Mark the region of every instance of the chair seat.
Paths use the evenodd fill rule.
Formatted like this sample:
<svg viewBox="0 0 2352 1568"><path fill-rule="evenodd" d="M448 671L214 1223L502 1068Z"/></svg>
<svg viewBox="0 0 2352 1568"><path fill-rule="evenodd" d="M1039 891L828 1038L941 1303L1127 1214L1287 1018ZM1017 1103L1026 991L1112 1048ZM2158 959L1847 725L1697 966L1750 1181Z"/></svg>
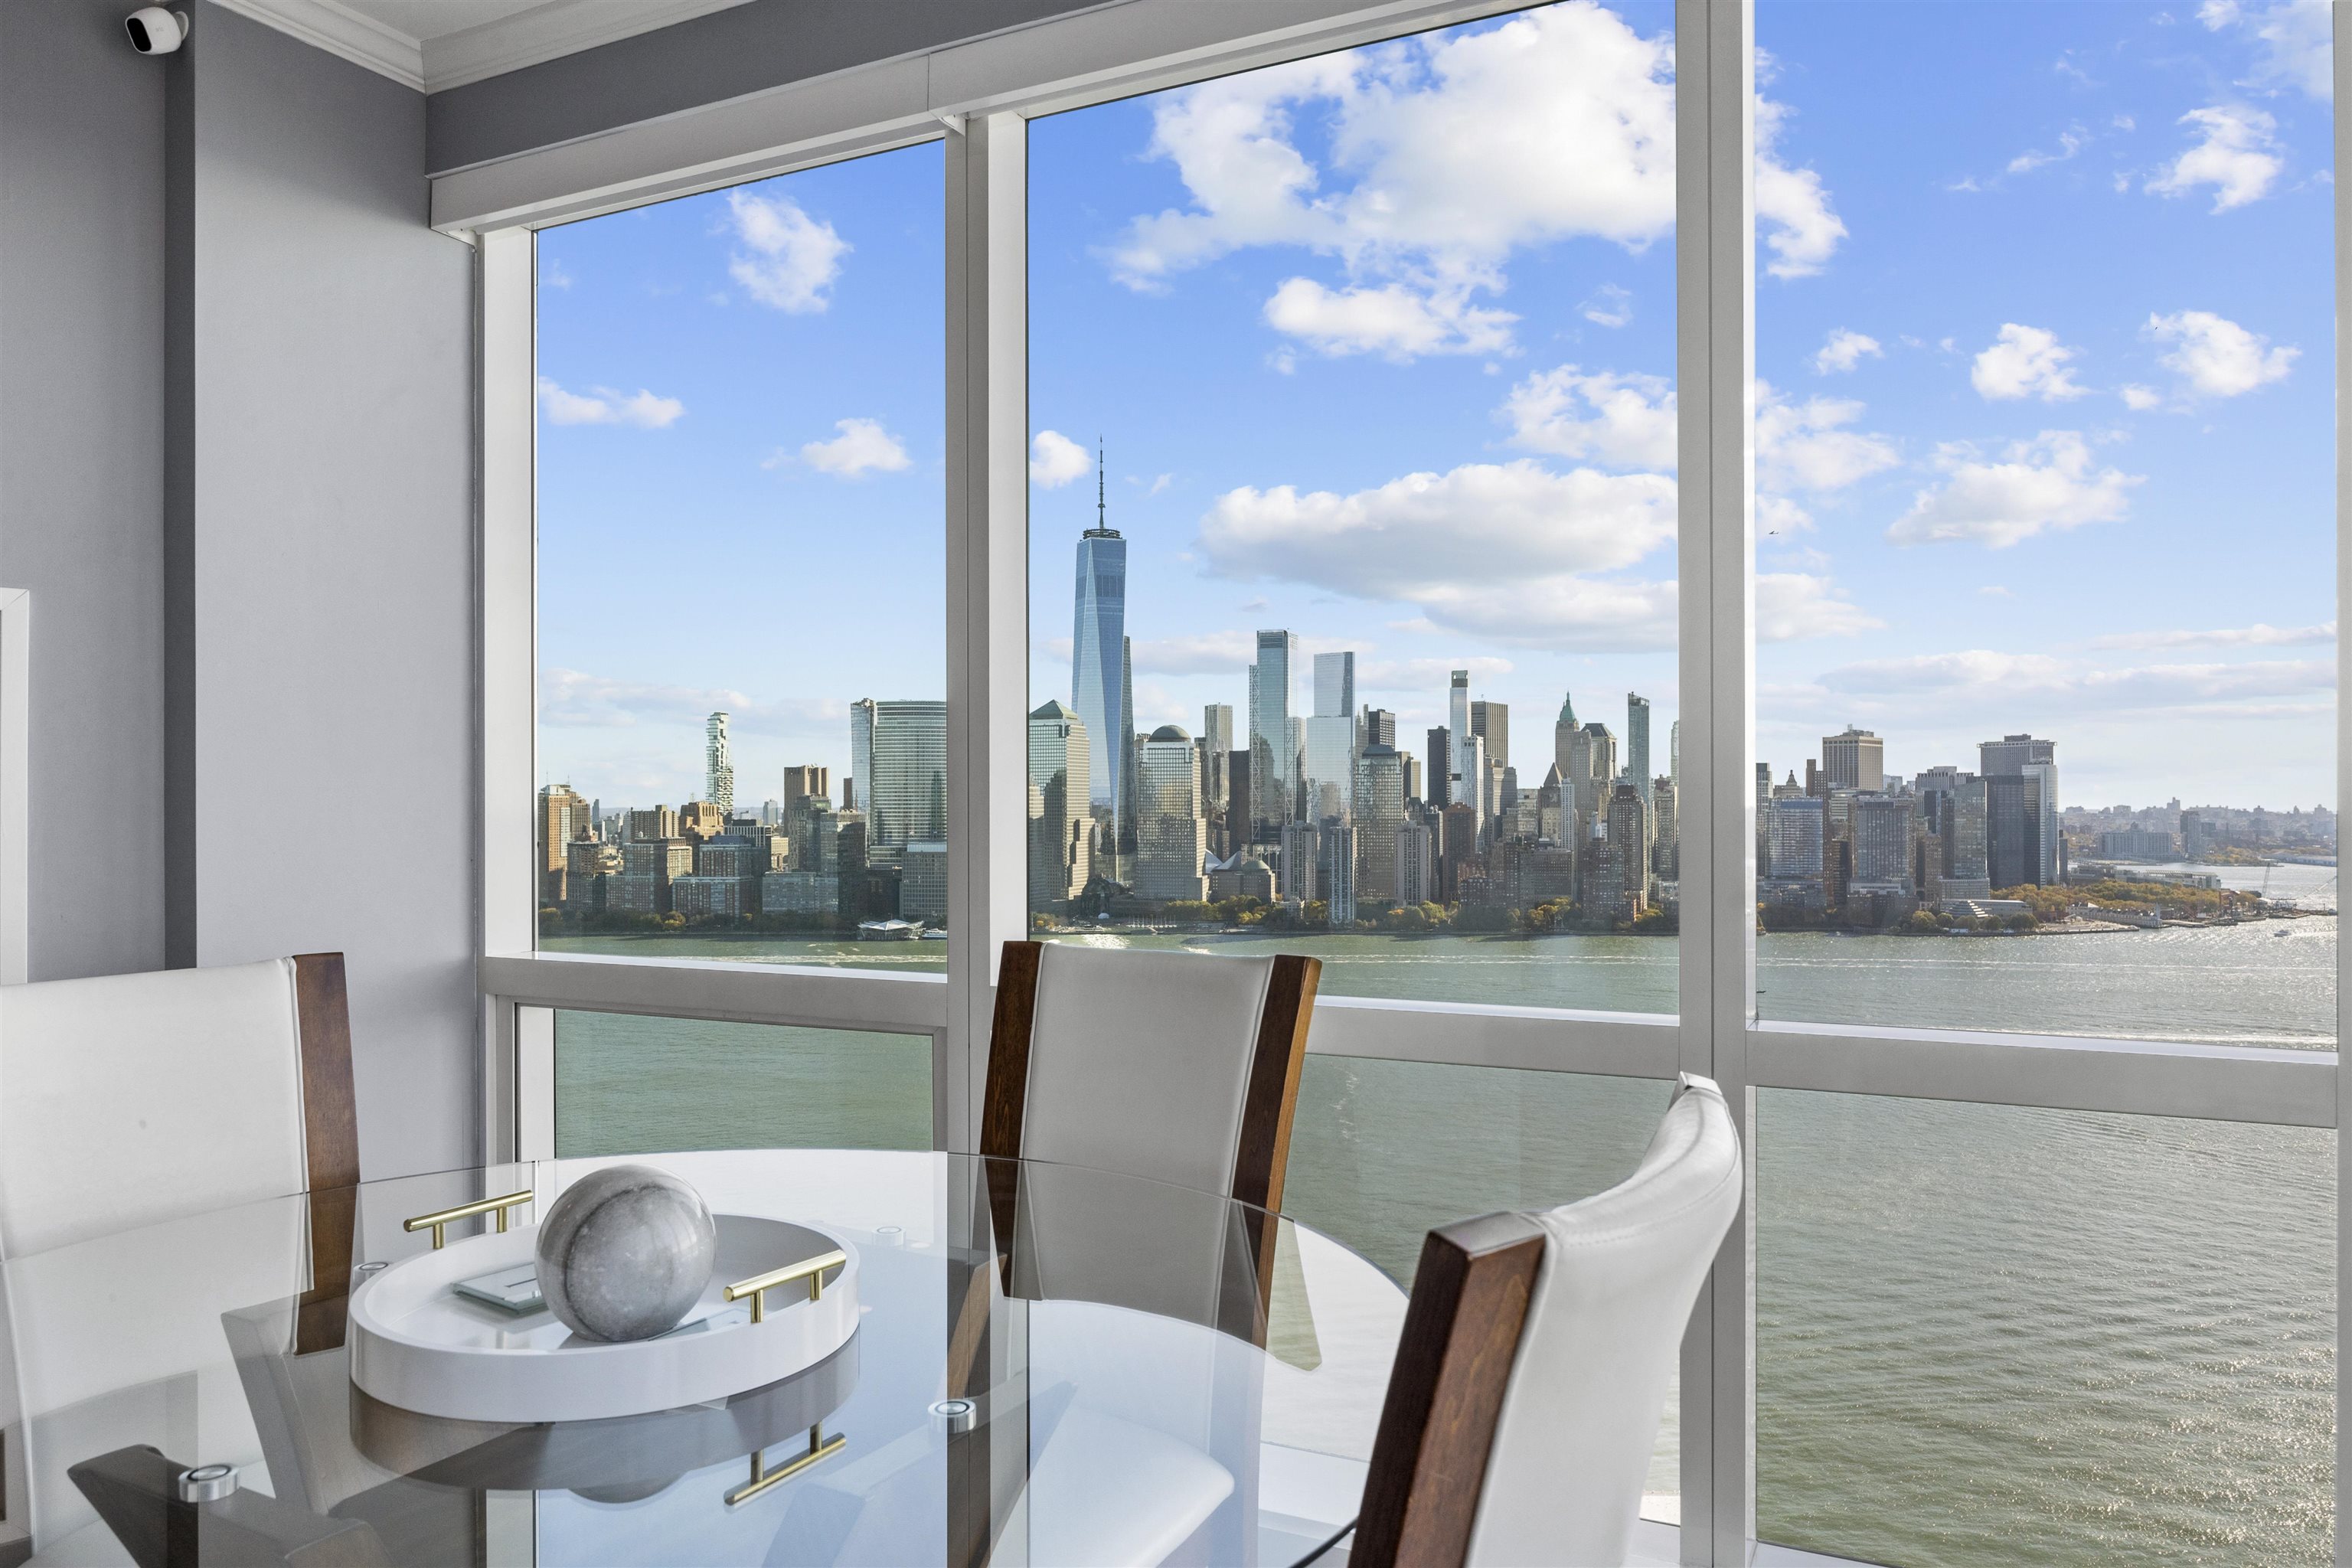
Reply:
<svg viewBox="0 0 2352 1568"><path fill-rule="evenodd" d="M1165 1561L1200 1528L1235 1489L1232 1473L1201 1450L1167 1435L1097 1412L1074 1407L1062 1417L1035 1462L1027 1486L1030 1562L1034 1568L1152 1568Z"/></svg>

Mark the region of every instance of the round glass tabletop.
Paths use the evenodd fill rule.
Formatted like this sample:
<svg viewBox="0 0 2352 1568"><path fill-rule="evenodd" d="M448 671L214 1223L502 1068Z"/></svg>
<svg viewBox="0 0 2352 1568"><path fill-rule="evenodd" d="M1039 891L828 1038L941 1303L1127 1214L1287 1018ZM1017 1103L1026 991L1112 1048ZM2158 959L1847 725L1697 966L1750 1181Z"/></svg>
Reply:
<svg viewBox="0 0 2352 1568"><path fill-rule="evenodd" d="M37 1550L45 1561L221 1562L872 1564L1248 1563L1274 1567L1310 1561L1352 1525L1405 1307L1404 1294L1372 1265L1308 1227L1218 1196L1100 1171L929 1152L790 1150L565 1160L436 1173L213 1211L6 1261L10 1368L0 1562ZM629 1374L609 1356L583 1375L591 1396L634 1399L636 1413L563 1421L499 1419L504 1349L560 1360L577 1350L530 1289L527 1237L481 1242L463 1256L507 1260L477 1279L407 1220L516 1193L521 1227L590 1169L648 1163L692 1183L720 1219L723 1275L730 1215L835 1242L846 1260L815 1270L831 1303L818 1312L801 1277L766 1295L772 1328L831 1314L803 1371L671 1405L615 1392ZM394 1280L429 1280L431 1321L494 1356L437 1414L380 1373L373 1331ZM676 1334L747 1340L750 1301L722 1302L715 1287ZM444 1226L453 1250L495 1225L480 1214ZM352 1346L364 1350L363 1388L352 1382Z"/></svg>

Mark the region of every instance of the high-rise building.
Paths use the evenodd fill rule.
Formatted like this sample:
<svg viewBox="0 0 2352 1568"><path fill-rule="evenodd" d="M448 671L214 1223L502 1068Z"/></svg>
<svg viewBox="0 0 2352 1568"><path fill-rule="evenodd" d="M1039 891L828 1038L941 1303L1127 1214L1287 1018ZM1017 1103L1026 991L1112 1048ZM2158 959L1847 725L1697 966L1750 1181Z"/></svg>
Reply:
<svg viewBox="0 0 2352 1568"><path fill-rule="evenodd" d="M1447 805L1469 803L1475 811L1481 791L1481 780L1471 752L1475 731L1472 729L1468 670L1451 670L1448 700Z"/></svg>
<svg viewBox="0 0 2352 1568"><path fill-rule="evenodd" d="M1396 714L1391 710L1374 709L1367 705L1361 711L1359 728L1360 735L1359 742L1360 750L1376 744L1396 747Z"/></svg>
<svg viewBox="0 0 2352 1568"><path fill-rule="evenodd" d="M1454 902L1459 898L1463 868L1479 858L1478 828L1475 808L1465 801L1449 805L1439 816L1437 843L1439 902Z"/></svg>
<svg viewBox="0 0 2352 1568"><path fill-rule="evenodd" d="M713 711L708 717L706 722L706 786L703 797L719 806L722 817L733 816L733 786L734 779L728 730L730 715L724 711Z"/></svg>
<svg viewBox="0 0 2352 1568"><path fill-rule="evenodd" d="M899 865L900 877L898 912L900 918L936 925L946 921L948 902L947 845L943 840L914 840L904 847Z"/></svg>
<svg viewBox="0 0 2352 1568"><path fill-rule="evenodd" d="M1980 771L1988 782L1988 857L1990 878L1994 890L2022 885L2053 885L2062 880L2062 851L2054 742L2014 733L1998 742L1980 742Z"/></svg>
<svg viewBox="0 0 2352 1568"><path fill-rule="evenodd" d="M1679 880L1679 858L1678 784L1670 774L1653 780L1652 801L1654 827L1653 870L1661 880Z"/></svg>
<svg viewBox="0 0 2352 1568"><path fill-rule="evenodd" d="M1506 703L1479 700L1470 704L1470 721L1472 732L1485 742L1488 762L1509 767L1508 710Z"/></svg>
<svg viewBox="0 0 2352 1568"><path fill-rule="evenodd" d="M1062 903L1082 892L1090 875L1091 816L1087 794L1091 775L1088 733L1074 711L1061 701L1049 700L1028 716L1027 773L1029 790L1028 860L1028 899L1032 910Z"/></svg>
<svg viewBox="0 0 2352 1568"><path fill-rule="evenodd" d="M822 764L796 764L784 767L782 774L782 802L788 821L793 803L803 798L814 795L830 797L832 791L829 767Z"/></svg>
<svg viewBox="0 0 2352 1568"><path fill-rule="evenodd" d="M1633 905L1633 913L1637 917L1653 901L1650 895L1654 836L1651 810L1640 789L1629 780L1612 786L1605 817L1607 838L1622 849L1621 873L1627 899Z"/></svg>
<svg viewBox="0 0 2352 1568"><path fill-rule="evenodd" d="M1572 705L1572 694L1565 694L1554 728L1554 763L1565 782L1571 784L1578 775L1577 767L1570 761L1576 746L1575 737L1581 733Z"/></svg>
<svg viewBox="0 0 2352 1568"><path fill-rule="evenodd" d="M1355 655L1351 652L1318 654L1314 660L1315 710L1305 724L1304 816L1314 821L1328 816L1346 816L1351 811L1355 757L1360 741L1354 702Z"/></svg>
<svg viewBox="0 0 2352 1568"><path fill-rule="evenodd" d="M1822 742L1822 770L1829 788L1843 788L1867 792L1880 792L1885 789L1883 741L1875 733L1850 725L1841 734L1824 737Z"/></svg>
<svg viewBox="0 0 2352 1568"><path fill-rule="evenodd" d="M1910 842L1911 800L1867 791L1855 793L1850 801L1848 837L1851 847L1848 899L1877 895L1892 897L1906 896L1912 891Z"/></svg>
<svg viewBox="0 0 2352 1568"><path fill-rule="evenodd" d="M1136 897L1157 901L1203 900L1207 892L1203 868L1207 849L1206 822L1202 813L1192 737L1178 725L1164 725L1152 731L1140 749L1138 772L1138 850L1133 883Z"/></svg>
<svg viewBox="0 0 2352 1568"><path fill-rule="evenodd" d="M1235 750L1227 758L1228 804L1226 813L1224 857L1230 860L1252 842L1260 842L1253 831L1255 816L1253 805L1252 771L1252 753L1246 750Z"/></svg>
<svg viewBox="0 0 2352 1568"><path fill-rule="evenodd" d="M1230 754L1234 749L1234 710L1230 704L1206 704L1203 709L1203 727L1202 734L1203 805L1205 814L1213 816L1223 816L1230 806Z"/></svg>
<svg viewBox="0 0 2352 1568"><path fill-rule="evenodd" d="M1395 863L1396 834L1404 822L1405 798L1402 759L1390 743L1368 744L1357 760L1354 795L1359 864L1355 892L1364 901L1393 900L1397 896Z"/></svg>
<svg viewBox="0 0 2352 1568"><path fill-rule="evenodd" d="M1650 759L1651 704L1646 698L1629 692L1627 698L1626 768L1632 782L1646 805L1651 801L1653 790Z"/></svg>
<svg viewBox="0 0 2352 1568"><path fill-rule="evenodd" d="M1318 830L1317 879L1319 896L1326 904L1328 924L1338 929L1352 924L1357 916L1359 849L1357 830L1347 818L1334 816L1323 820Z"/></svg>
<svg viewBox="0 0 2352 1568"><path fill-rule="evenodd" d="M1139 761L1143 734L1130 728L1118 734L1118 741L1127 753L1119 773L1119 791L1112 834L1117 859L1113 876L1121 882L1132 882L1132 860L1137 849L1136 831L1139 791L1135 768ZM1121 710L1130 727L1134 721L1132 638L1122 638L1120 671Z"/></svg>
<svg viewBox="0 0 2352 1568"><path fill-rule="evenodd" d="M877 700L865 698L851 704L852 752L857 795L866 821L867 856L877 864L894 863L906 844L917 840L944 840L946 834L946 704L938 700Z"/></svg>
<svg viewBox="0 0 2352 1568"><path fill-rule="evenodd" d="M540 792L538 834L541 854L541 868L542 873L562 872L567 866L568 846L574 839L593 836L590 803L565 784L551 784Z"/></svg>
<svg viewBox="0 0 2352 1568"><path fill-rule="evenodd" d="M1303 902L1319 898L1318 874L1320 863L1320 831L1317 824L1304 821L1286 822L1280 830L1280 864L1278 870L1277 887L1281 899Z"/></svg>
<svg viewBox="0 0 2352 1568"><path fill-rule="evenodd" d="M1607 798L1617 776L1616 740L1604 724L1596 721L1586 725L1570 737L1568 766L1563 770L1563 788L1572 787L1574 806L1580 820L1591 824L1598 821L1603 814Z"/></svg>
<svg viewBox="0 0 2352 1568"><path fill-rule="evenodd" d="M1314 700L1313 713L1317 716L1351 716L1355 711L1355 654L1351 651L1316 654L1313 660Z"/></svg>
<svg viewBox="0 0 2352 1568"><path fill-rule="evenodd" d="M1394 834L1395 901L1401 906L1433 902L1439 895L1433 836L1426 824L1407 821L1397 827Z"/></svg>
<svg viewBox="0 0 2352 1568"><path fill-rule="evenodd" d="M699 842L714 838L725 831L726 815L714 801L691 801L682 805L678 813L678 831L683 837Z"/></svg>
<svg viewBox="0 0 2352 1568"><path fill-rule="evenodd" d="M2054 742L2024 734L2011 734L1999 741L1979 743L1980 763L1979 772L1985 777L2011 776L2018 774L2028 763L2054 763Z"/></svg>
<svg viewBox="0 0 2352 1568"><path fill-rule="evenodd" d="M1819 888L1824 867L1824 803L1818 798L1796 795L1775 795L1765 813L1768 861L1763 873L1766 879L1773 883L1809 882Z"/></svg>
<svg viewBox="0 0 2352 1568"><path fill-rule="evenodd" d="M1298 637L1289 631L1260 629L1256 634L1257 657L1249 672L1249 743L1254 842L1274 842L1279 836L1279 828L1292 819L1298 783L1297 748L1293 736L1292 692L1298 653Z"/></svg>
<svg viewBox="0 0 2352 1568"><path fill-rule="evenodd" d="M1428 730L1425 736L1426 789L1422 797L1432 811L1442 811L1450 802L1451 735L1448 729L1441 727Z"/></svg>
<svg viewBox="0 0 2352 1568"><path fill-rule="evenodd" d="M1125 705L1127 644L1125 619L1127 543L1119 532L1108 527L1098 450L1097 524L1084 533L1077 544L1073 643L1073 693L1071 704L1091 740L1088 800L1093 805L1113 811L1122 799L1123 770L1132 718Z"/></svg>

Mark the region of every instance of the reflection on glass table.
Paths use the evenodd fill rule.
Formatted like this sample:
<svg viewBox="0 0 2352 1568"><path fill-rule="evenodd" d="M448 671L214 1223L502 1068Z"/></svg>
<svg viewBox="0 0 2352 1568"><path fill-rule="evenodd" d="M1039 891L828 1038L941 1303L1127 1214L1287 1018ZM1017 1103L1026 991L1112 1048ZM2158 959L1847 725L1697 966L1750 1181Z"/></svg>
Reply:
<svg viewBox="0 0 2352 1568"><path fill-rule="evenodd" d="M402 1229L411 1217L528 1189L520 1226L603 1159L440 1173L207 1213L9 1261L8 1556L37 1549L42 1561L636 1563L1061 1563L1307 1561L1352 1525L1405 1307L1402 1290L1362 1258L1308 1228L1218 1196L1076 1167L923 1152L794 1150L635 1156L691 1182L717 1215L793 1220L837 1237L856 1264L857 1329L839 1350L803 1373L719 1399L609 1419L530 1424L416 1415L352 1384L352 1290L430 1253L430 1234ZM477 1304L488 1338L547 1339L544 1314L508 1320ZM452 1248L491 1226L484 1215L448 1226ZM770 1295L768 1314L794 1310L789 1289Z"/></svg>

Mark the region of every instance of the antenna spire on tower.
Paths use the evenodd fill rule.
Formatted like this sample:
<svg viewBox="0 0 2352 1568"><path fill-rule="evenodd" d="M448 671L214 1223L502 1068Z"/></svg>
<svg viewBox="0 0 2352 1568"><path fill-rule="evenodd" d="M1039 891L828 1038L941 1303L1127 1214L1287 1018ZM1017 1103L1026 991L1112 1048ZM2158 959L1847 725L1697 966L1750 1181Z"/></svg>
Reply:
<svg viewBox="0 0 2352 1568"><path fill-rule="evenodd" d="M1097 472L1097 529L1107 528L1104 480L1104 450L1103 438L1098 433Z"/></svg>

